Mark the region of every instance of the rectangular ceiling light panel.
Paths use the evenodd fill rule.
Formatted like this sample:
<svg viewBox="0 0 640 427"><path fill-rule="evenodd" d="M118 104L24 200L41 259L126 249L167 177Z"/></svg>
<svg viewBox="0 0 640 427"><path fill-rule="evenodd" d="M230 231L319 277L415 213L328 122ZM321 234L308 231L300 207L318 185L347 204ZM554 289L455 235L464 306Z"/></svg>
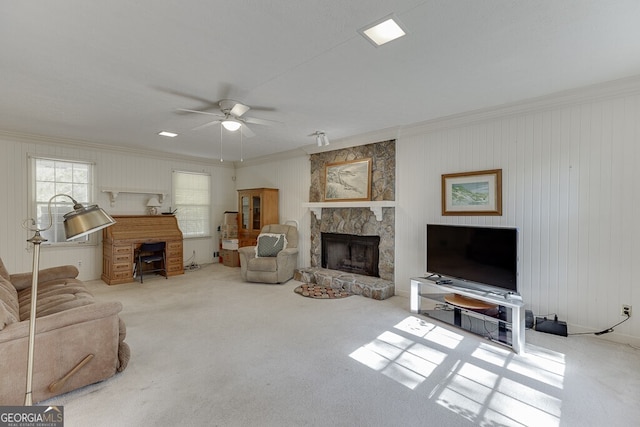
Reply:
<svg viewBox="0 0 640 427"><path fill-rule="evenodd" d="M359 33L375 46L377 47L396 39L406 35L406 31L402 27L398 19L392 14L358 30Z"/></svg>

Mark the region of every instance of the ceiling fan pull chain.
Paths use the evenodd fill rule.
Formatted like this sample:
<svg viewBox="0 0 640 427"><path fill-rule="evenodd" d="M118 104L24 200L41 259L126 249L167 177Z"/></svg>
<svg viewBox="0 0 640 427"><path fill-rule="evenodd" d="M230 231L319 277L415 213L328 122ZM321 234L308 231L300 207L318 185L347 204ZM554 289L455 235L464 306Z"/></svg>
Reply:
<svg viewBox="0 0 640 427"><path fill-rule="evenodd" d="M220 162L223 162L222 151L222 144L223 146L222 137L223 133L222 128L222 126L220 126Z"/></svg>

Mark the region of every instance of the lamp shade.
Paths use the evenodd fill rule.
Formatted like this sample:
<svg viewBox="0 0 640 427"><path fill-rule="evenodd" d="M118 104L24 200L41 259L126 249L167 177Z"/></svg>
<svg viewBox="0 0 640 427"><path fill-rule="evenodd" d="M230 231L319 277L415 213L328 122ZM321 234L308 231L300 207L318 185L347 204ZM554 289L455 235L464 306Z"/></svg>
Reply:
<svg viewBox="0 0 640 427"><path fill-rule="evenodd" d="M161 206L161 204L158 199L157 197L153 197L151 198L150 198L147 204L147 207L157 207Z"/></svg>
<svg viewBox="0 0 640 427"><path fill-rule="evenodd" d="M64 215L64 223L65 233L68 240L79 238L107 227L117 222L103 210L96 205L92 205L87 207L76 205L75 210Z"/></svg>

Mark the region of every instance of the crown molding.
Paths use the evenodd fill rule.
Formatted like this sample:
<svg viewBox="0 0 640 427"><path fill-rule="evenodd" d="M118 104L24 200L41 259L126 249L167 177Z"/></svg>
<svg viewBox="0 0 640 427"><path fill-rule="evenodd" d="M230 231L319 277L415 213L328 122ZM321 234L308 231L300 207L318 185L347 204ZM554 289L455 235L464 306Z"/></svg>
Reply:
<svg viewBox="0 0 640 427"><path fill-rule="evenodd" d="M622 96L633 95L640 93L640 75L568 90L512 103L475 110L449 116L442 117L404 126L400 130L399 137L409 137L444 129L462 126L489 120L559 108L582 103L614 98Z"/></svg>
<svg viewBox="0 0 640 427"><path fill-rule="evenodd" d="M70 147L85 150L89 150L132 155L140 155L149 158L149 157L161 160L181 161L185 161L202 164L209 166L216 166L230 168L234 168L233 162L222 163L218 164L215 159L204 159L200 157L188 156L163 152L151 152L147 150L125 147L66 138L62 138L33 134L22 133L0 130L0 138L5 138L14 140L18 142L43 144L46 145Z"/></svg>

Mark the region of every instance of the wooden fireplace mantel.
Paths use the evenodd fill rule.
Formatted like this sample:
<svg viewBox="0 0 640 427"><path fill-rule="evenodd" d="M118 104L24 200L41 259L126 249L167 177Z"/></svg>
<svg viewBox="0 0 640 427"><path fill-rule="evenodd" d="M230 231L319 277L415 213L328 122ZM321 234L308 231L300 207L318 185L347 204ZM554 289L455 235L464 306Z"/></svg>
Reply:
<svg viewBox="0 0 640 427"><path fill-rule="evenodd" d="M377 221L382 221L382 207L396 207L396 201L356 201L350 202L346 201L344 202L306 202L301 205L310 209L319 221L321 218L323 208L368 208L375 214Z"/></svg>

